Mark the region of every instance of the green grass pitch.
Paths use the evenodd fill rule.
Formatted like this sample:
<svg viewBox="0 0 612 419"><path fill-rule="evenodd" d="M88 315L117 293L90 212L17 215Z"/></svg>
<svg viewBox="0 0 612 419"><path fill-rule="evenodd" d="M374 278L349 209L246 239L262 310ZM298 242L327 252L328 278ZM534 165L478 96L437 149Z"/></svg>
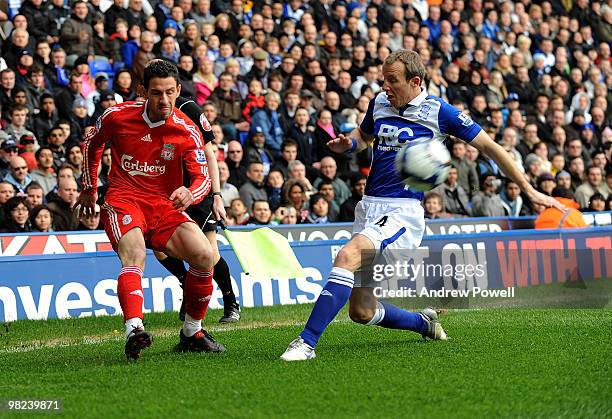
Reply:
<svg viewBox="0 0 612 419"><path fill-rule="evenodd" d="M62 417L139 418L164 417L242 417L246 418L293 417L466 417L579 417L600 418L612 416L612 309L558 309L550 310L512 309L452 310L441 320L453 340L446 342L424 342L417 334L352 324L344 310L322 337L315 360L304 363L284 363L277 358L301 328L313 305L244 309L242 321L236 327L222 327L215 323L221 312L210 311L205 325L229 350L222 354L176 354L172 350L178 339L179 322L175 313L151 314L145 317L147 328L156 335L154 346L144 351L139 363L126 363L123 353L122 323L120 317L111 317L42 321L18 321L0 329L0 399L61 399ZM5 409L0 416L11 415ZM20 412L17 417L31 417Z"/></svg>

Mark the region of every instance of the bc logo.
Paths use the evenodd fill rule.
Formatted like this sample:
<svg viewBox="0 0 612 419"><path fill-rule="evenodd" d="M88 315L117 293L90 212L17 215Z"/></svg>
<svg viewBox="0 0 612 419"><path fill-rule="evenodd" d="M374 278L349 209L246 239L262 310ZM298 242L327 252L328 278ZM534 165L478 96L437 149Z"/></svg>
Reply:
<svg viewBox="0 0 612 419"><path fill-rule="evenodd" d="M399 127L392 125L385 124L381 124L378 132L378 136L385 145L390 146L398 146L406 142L412 137L414 137L414 133L412 129L408 127L399 128Z"/></svg>

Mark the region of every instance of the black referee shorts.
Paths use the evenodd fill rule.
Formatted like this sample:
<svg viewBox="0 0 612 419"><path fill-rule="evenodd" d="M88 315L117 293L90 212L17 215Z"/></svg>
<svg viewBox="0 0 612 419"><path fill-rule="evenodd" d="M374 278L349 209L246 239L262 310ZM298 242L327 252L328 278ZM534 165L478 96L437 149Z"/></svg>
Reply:
<svg viewBox="0 0 612 419"><path fill-rule="evenodd" d="M214 198L212 195L208 195L199 203L195 205L190 206L186 211L191 218L196 222L203 232L210 232L208 231L217 232L217 222L215 219L213 212L213 204Z"/></svg>

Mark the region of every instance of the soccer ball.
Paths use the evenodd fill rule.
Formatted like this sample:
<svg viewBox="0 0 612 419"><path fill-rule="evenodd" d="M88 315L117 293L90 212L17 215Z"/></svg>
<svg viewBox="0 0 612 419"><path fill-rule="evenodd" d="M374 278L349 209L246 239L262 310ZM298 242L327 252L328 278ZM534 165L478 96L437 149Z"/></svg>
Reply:
<svg viewBox="0 0 612 419"><path fill-rule="evenodd" d="M397 154L395 161L396 171L398 175L409 188L416 191L424 192L432 189L446 180L450 167L450 161L451 157L447 149L441 141L436 139L419 139L408 142Z"/></svg>

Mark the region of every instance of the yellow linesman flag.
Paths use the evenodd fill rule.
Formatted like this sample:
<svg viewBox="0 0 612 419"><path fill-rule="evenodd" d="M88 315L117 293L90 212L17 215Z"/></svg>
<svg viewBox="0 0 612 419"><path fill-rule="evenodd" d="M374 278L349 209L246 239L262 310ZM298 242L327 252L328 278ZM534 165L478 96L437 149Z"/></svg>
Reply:
<svg viewBox="0 0 612 419"><path fill-rule="evenodd" d="M263 227L248 232L224 230L225 235L235 252L244 272L256 278L270 278L281 279L300 278L306 276L303 268L297 259L287 239L283 236L267 227Z"/></svg>

